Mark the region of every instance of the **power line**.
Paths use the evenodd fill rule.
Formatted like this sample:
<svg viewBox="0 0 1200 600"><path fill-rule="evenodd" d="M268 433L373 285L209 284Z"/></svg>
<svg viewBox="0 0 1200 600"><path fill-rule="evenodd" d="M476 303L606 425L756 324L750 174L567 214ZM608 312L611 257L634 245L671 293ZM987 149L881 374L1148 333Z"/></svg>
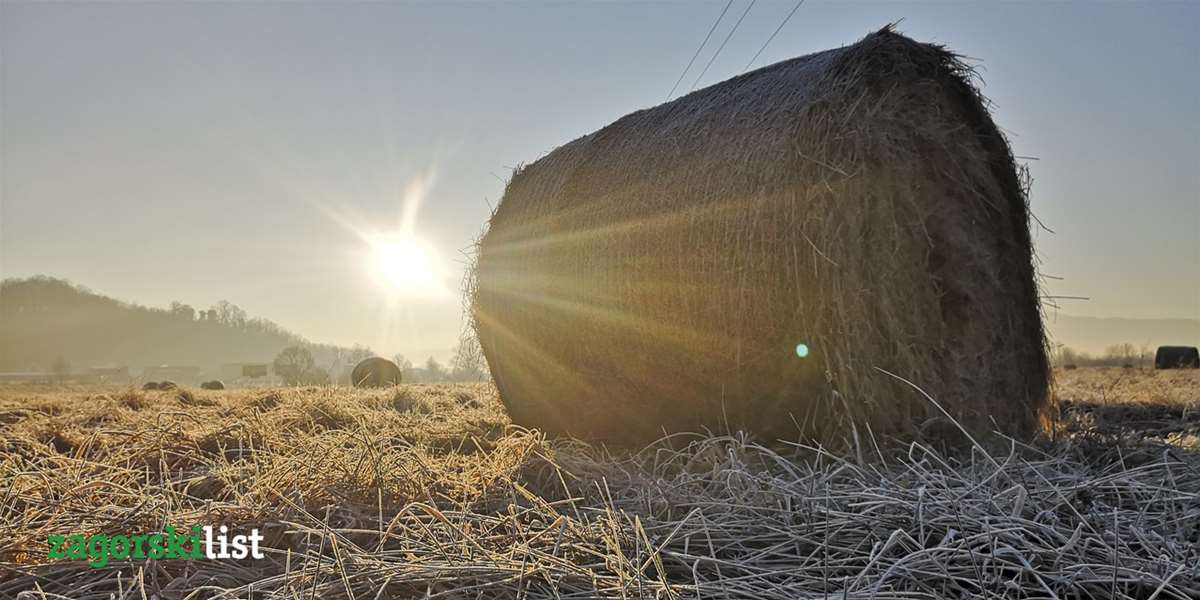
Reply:
<svg viewBox="0 0 1200 600"><path fill-rule="evenodd" d="M751 0L746 9L730 31L716 52L709 61L700 75L693 84L689 91L694 90L695 88L719 55L727 43L756 2L756 0Z"/></svg>
<svg viewBox="0 0 1200 600"><path fill-rule="evenodd" d="M688 71L694 63L696 59L731 6L734 0L729 1L712 26L702 42L672 88L666 99L669 100L680 84Z"/></svg>
<svg viewBox="0 0 1200 600"><path fill-rule="evenodd" d="M747 64L743 71L744 74L749 69L771 42L787 23L805 1L806 0L799 0L790 12L786 16L780 24L763 45Z"/></svg>

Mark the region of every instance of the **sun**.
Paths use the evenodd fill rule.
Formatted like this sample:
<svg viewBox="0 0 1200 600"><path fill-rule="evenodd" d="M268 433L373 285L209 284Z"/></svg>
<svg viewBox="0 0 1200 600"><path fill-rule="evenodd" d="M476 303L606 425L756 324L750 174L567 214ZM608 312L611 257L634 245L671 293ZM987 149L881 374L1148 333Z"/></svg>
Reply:
<svg viewBox="0 0 1200 600"><path fill-rule="evenodd" d="M370 268L375 280L397 296L439 296L444 290L439 274L438 258L431 246L418 238L410 235L380 237L371 241Z"/></svg>

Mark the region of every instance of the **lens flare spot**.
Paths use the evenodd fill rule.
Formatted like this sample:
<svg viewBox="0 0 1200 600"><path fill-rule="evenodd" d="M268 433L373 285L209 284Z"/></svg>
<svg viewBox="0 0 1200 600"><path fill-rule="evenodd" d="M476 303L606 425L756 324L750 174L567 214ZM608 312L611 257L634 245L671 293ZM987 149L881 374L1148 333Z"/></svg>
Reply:
<svg viewBox="0 0 1200 600"><path fill-rule="evenodd" d="M805 358L809 356L810 351L808 345L801 343L796 346L795 350L798 357Z"/></svg>

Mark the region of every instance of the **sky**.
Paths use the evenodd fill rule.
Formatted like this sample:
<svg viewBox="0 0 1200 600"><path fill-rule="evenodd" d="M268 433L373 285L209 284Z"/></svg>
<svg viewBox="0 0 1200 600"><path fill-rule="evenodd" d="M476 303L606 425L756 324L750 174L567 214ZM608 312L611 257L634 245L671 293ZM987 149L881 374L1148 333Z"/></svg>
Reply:
<svg viewBox="0 0 1200 600"><path fill-rule="evenodd" d="M32 3L0 0L0 277L51 274L121 299L158 307L176 299L203 308L223 298L318 342L369 345L379 353L446 357L463 327L459 289L466 253L482 231L512 169L632 111L662 103L727 2L610 3ZM1200 35L1200 3L1009 2L995 3L822 2L806 1L755 62L757 66L852 42L891 22L916 40L940 43L974 60L997 122L1032 172L1036 247L1049 296L1087 296L1057 302L1064 313L1095 317L1200 318ZM796 3L756 1L697 85L701 87L739 74ZM437 284L422 294L397 293L374 268L379 238L408 227L424 242ZM750 2L735 0L680 86L686 93Z"/></svg>

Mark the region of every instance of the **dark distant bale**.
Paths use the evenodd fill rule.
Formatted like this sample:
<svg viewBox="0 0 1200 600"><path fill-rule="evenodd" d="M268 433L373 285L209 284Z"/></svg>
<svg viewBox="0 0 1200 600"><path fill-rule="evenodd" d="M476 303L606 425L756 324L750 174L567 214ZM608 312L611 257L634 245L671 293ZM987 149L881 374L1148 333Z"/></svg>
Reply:
<svg viewBox="0 0 1200 600"><path fill-rule="evenodd" d="M1065 370L1073 370L1077 369L1077 365L1073 364L1066 364L1064 367Z"/></svg>
<svg viewBox="0 0 1200 600"><path fill-rule="evenodd" d="M154 390L158 390L161 388L158 382L150 381L143 384L142 389L147 391Z"/></svg>
<svg viewBox="0 0 1200 600"><path fill-rule="evenodd" d="M225 386L223 382L219 380L213 380L201 383L201 388L207 390L224 390Z"/></svg>
<svg viewBox="0 0 1200 600"><path fill-rule="evenodd" d="M887 28L852 45L769 65L653 108L637 111L563 146L515 172L480 244L473 288L473 319L492 374L514 423L558 433L616 442L642 443L672 431L733 428L839 444L908 436L941 412L917 391L882 370L901 376L928 393L977 437L999 428L1021 439L1035 435L1047 416L1049 371L1034 269L1025 191L1007 142L992 120L966 66L941 46L918 43Z"/></svg>
<svg viewBox="0 0 1200 600"><path fill-rule="evenodd" d="M1200 368L1200 350L1192 346L1161 346L1157 348L1155 359L1155 369L1194 368Z"/></svg>
<svg viewBox="0 0 1200 600"><path fill-rule="evenodd" d="M352 371L351 380L355 387L385 387L397 385L401 382L401 370L395 363L387 359L379 357L371 357L359 362Z"/></svg>
<svg viewBox="0 0 1200 600"><path fill-rule="evenodd" d="M164 380L158 384L158 389L163 390L174 390L178 389L178 385L174 382L170 380Z"/></svg>

